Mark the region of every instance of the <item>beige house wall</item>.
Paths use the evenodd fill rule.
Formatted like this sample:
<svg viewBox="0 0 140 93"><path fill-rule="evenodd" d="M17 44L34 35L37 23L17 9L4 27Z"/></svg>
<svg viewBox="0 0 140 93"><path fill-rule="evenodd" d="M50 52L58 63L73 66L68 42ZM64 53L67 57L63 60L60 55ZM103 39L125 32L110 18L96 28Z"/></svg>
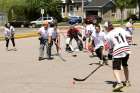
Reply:
<svg viewBox="0 0 140 93"><path fill-rule="evenodd" d="M110 9L104 13L103 12L101 9L99 10L98 11L98 16L100 16L105 20L120 20L121 18L121 13L119 9L116 9L116 12L112 12L112 9ZM123 18L126 19L130 14L134 14L138 15L139 11L139 9L138 8L134 8L132 9L125 9L123 13ZM80 16L85 17L86 13L86 11L85 9L82 13L82 7L79 5L78 11L77 8L78 7L74 6L74 16ZM62 11L63 18L64 17L69 17L69 12L67 11L69 6L70 5L65 5L65 12Z"/></svg>
<svg viewBox="0 0 140 93"><path fill-rule="evenodd" d="M83 15L82 11L82 7L80 5L77 11L77 7L74 7L74 16L82 16ZM65 5L65 12L62 11L63 18L64 17L69 17L69 12L67 10L69 9L66 9L70 6L68 5L69 6Z"/></svg>
<svg viewBox="0 0 140 93"><path fill-rule="evenodd" d="M111 10L107 11L107 12L103 14L103 20L113 20L114 18L114 17Z"/></svg>
<svg viewBox="0 0 140 93"><path fill-rule="evenodd" d="M123 19L127 19L131 14L136 14L137 16L137 9L135 8L131 8L133 9L125 9L123 12ZM115 14L115 18L116 20L120 20L121 18L121 13L120 9L117 9Z"/></svg>

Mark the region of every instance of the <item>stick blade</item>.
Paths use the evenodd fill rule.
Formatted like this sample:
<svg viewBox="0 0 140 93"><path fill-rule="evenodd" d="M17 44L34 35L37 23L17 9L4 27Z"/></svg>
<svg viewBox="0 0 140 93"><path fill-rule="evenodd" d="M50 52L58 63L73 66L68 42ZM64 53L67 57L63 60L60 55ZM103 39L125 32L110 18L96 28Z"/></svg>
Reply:
<svg viewBox="0 0 140 93"><path fill-rule="evenodd" d="M59 58L64 62L66 62L66 58L65 60L61 55L62 54L58 54Z"/></svg>
<svg viewBox="0 0 140 93"><path fill-rule="evenodd" d="M73 78L73 80L78 81L85 81L85 79L81 79Z"/></svg>

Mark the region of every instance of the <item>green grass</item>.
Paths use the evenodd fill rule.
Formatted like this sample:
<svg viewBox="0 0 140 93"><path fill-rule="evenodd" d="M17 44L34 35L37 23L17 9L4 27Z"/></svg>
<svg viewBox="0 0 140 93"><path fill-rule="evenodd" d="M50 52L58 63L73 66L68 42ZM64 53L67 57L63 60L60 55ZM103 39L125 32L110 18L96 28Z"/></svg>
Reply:
<svg viewBox="0 0 140 93"><path fill-rule="evenodd" d="M67 26L70 25L66 22L60 22L59 21L58 26Z"/></svg>

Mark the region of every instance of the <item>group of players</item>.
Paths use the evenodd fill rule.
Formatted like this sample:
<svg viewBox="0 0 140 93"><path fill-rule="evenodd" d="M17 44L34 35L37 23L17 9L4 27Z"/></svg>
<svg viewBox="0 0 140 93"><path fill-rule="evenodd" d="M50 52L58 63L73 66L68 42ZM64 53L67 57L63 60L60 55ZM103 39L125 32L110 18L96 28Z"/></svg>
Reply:
<svg viewBox="0 0 140 93"><path fill-rule="evenodd" d="M90 21L87 20L81 30L80 30L73 25L71 25L67 32L66 39L66 51L71 52L75 51L74 50L72 46L72 40L75 39L77 46L80 52L81 51L84 49L84 50L89 51L92 53L96 53L97 56L100 60L100 65L106 64L107 66L108 64L107 58L111 56L113 63L112 62L113 73L115 78L117 82L115 88L114 86L113 91L117 91L124 87L125 86L129 86L131 85L129 79L128 61L130 53L130 46L129 44L132 39L132 29L133 31L132 25L130 28L130 23L131 21L128 22L126 26L126 29L119 27L114 27L112 23L110 21L104 22L106 23L102 26L98 24L94 24ZM39 59L40 61L43 57L44 46L46 45L47 47L47 51L48 59L51 59L51 48L53 44L53 42L56 46L57 53L59 54L60 46L60 36L59 31L54 23L50 23L50 25L47 24L49 23L44 23L44 26L40 28L39 32L38 32L40 36L39 41L40 39L40 54ZM125 78L125 81L121 80L121 67L123 67L124 74ZM106 50L109 56L107 57L105 53ZM128 26L129 24L129 28Z"/></svg>
<svg viewBox="0 0 140 93"><path fill-rule="evenodd" d="M129 44L131 40L132 42L132 32L133 28L131 24L131 20L127 23L126 28L126 29L119 27L114 27L112 23L109 21L105 22L105 23L102 27L100 24L96 24L92 22L89 20L88 19L82 27L81 26L82 29L80 30L73 25L71 25L67 32L66 39L66 51L71 52L75 51L74 50L72 46L72 41L74 38L76 42L79 50L80 51L84 50L89 51L93 54L96 53L97 56L100 60L100 65L106 64L107 66L108 64L108 58L111 58L113 62L112 63L113 73L115 78L117 82L116 86L113 89L113 91L115 91L119 90L125 86L130 86L129 75L128 64L127 64L131 50ZM39 52L39 56L38 60L40 61L44 59L44 52L46 47L47 60L53 59L51 52L52 48L52 45L55 44L56 46L57 53L59 56L59 51L61 50L60 43L60 33L59 29L57 27L56 23L48 23L46 20L45 22L44 20L43 25L38 31L40 44ZM5 32L6 47L8 50L8 47L9 39L11 39L13 43L14 48L15 46L14 40L13 38L7 38L9 37L9 33L8 32L13 29L13 28L6 25ZM121 65L123 68L125 79L125 81L121 80ZM105 53L107 52L108 54Z"/></svg>

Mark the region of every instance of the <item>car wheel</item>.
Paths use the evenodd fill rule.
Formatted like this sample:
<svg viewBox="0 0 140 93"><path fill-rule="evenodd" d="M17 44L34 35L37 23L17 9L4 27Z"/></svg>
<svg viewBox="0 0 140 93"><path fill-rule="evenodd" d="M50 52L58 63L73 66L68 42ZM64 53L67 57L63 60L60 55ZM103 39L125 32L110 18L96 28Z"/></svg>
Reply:
<svg viewBox="0 0 140 93"><path fill-rule="evenodd" d="M25 27L22 23L21 26L21 28L24 28Z"/></svg>
<svg viewBox="0 0 140 93"><path fill-rule="evenodd" d="M34 24L32 24L32 28L35 28L37 26Z"/></svg>

